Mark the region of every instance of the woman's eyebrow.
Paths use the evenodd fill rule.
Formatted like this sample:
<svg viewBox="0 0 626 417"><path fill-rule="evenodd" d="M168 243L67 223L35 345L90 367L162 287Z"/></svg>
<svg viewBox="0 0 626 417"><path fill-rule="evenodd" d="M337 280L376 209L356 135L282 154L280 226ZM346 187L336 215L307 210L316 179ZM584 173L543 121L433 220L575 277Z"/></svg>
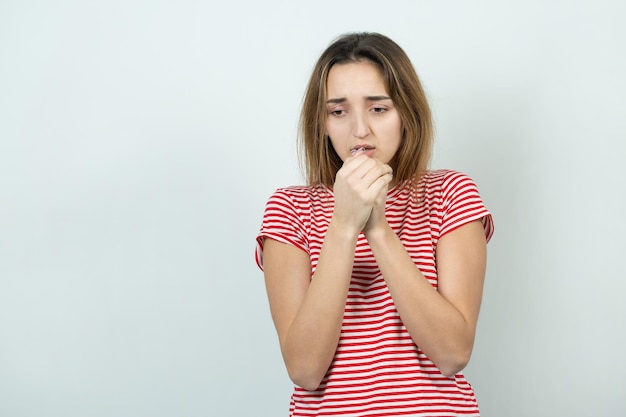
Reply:
<svg viewBox="0 0 626 417"><path fill-rule="evenodd" d="M375 96L369 96L363 97L368 101L375 101L388 100L392 99L388 96L384 95L377 95ZM345 98L331 98L333 99L329 99L325 102L328 104L338 104L347 101L347 99Z"/></svg>
<svg viewBox="0 0 626 417"><path fill-rule="evenodd" d="M369 101L375 101L388 100L392 99L389 96L381 95L377 96L368 96L364 98Z"/></svg>

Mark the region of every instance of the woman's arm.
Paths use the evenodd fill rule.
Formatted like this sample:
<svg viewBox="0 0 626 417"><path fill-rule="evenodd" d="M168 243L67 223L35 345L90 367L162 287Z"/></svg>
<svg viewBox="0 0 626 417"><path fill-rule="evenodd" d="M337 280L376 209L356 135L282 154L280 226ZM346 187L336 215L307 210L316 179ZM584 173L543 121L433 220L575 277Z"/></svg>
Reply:
<svg viewBox="0 0 626 417"><path fill-rule="evenodd" d="M314 279L311 279L311 266L309 256L299 248L270 239L265 239L264 250L264 266L266 286L272 315L279 339L283 358L289 375L294 383L308 390L316 390L330 365L338 344L350 280L357 235L352 236L330 228L324 242L320 255Z"/></svg>
<svg viewBox="0 0 626 417"><path fill-rule="evenodd" d="M398 237L386 222L365 232L368 240L401 318L413 340L436 365L444 375L451 376L461 371L469 361L473 347L476 328L482 295L486 264L486 240L483 227L480 220L476 220L444 235L438 242L436 252L436 265L438 273L438 290L434 289L415 265Z"/></svg>

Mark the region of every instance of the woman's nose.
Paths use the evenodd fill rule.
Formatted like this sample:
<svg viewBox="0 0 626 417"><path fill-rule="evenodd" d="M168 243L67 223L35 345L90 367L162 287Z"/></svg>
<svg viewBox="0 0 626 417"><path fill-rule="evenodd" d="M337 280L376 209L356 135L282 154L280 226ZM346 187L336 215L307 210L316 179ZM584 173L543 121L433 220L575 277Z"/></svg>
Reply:
<svg viewBox="0 0 626 417"><path fill-rule="evenodd" d="M358 114L354 115L353 128L353 135L356 137L361 139L367 137L371 133L370 131L369 124L365 116Z"/></svg>

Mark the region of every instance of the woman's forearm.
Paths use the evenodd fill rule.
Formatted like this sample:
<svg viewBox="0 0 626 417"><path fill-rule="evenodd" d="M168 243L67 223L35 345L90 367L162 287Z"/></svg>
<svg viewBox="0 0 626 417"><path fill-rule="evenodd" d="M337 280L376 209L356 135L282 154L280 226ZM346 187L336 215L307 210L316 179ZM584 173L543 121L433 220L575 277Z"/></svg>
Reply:
<svg viewBox="0 0 626 417"><path fill-rule="evenodd" d="M295 383L309 390L316 389L330 366L339 342L341 327L353 264L355 247L358 234L347 232L345 228L335 227L331 222L322 247L315 272L302 303L281 344L284 359L291 378Z"/></svg>
<svg viewBox="0 0 626 417"><path fill-rule="evenodd" d="M377 230L367 235L368 240L387 285L399 315L413 340L432 361L436 364L443 374L450 376L460 372L469 360L474 343L475 327L474 307L462 311L436 290L432 286L416 266L398 237L389 226ZM468 300L469 304L481 301L477 299ZM467 303L460 303L464 308Z"/></svg>

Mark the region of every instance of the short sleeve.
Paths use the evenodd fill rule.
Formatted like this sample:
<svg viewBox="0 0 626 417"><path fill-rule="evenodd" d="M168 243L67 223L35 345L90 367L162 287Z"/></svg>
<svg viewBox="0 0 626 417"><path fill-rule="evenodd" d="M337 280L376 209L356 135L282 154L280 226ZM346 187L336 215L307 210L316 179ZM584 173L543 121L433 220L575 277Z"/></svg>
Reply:
<svg viewBox="0 0 626 417"><path fill-rule="evenodd" d="M452 231L466 224L476 220L481 220L485 232L486 240L489 241L493 235L494 227L492 215L485 206L480 196L479 191L474 181L465 174L454 171L450 171L446 176L443 182L442 189L442 223L439 238Z"/></svg>
<svg viewBox="0 0 626 417"><path fill-rule="evenodd" d="M271 195L266 204L265 210L261 227L259 233L256 238L256 244L255 259L259 268L263 271L263 251L265 238L270 238L283 243L290 244L308 253L309 253L308 244L303 221L302 209L294 201L286 189L278 189Z"/></svg>

